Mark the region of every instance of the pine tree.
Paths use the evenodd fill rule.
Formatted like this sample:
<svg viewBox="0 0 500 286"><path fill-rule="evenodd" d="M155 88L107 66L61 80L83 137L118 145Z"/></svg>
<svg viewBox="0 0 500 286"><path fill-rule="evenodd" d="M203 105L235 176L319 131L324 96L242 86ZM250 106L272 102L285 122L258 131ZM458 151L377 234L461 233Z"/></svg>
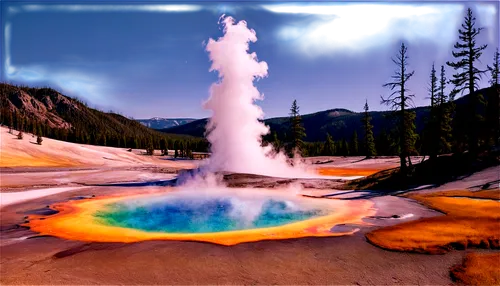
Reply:
<svg viewBox="0 0 500 286"><path fill-rule="evenodd" d="M488 65L487 67L490 72L491 76L490 77L490 83L493 87L497 87L499 84L498 79L500 71L500 61L499 57L500 57L499 49L497 48L494 54L494 57L492 66L490 66Z"/></svg>
<svg viewBox="0 0 500 286"><path fill-rule="evenodd" d="M398 118L399 122L399 128L397 128L399 144L400 169L403 174L408 174L408 167L411 167L411 161L410 156L415 150L415 142L417 138L415 130L415 113L408 110L411 106L413 95L408 93L409 91L407 84L410 78L414 75L414 71L408 72L407 70L408 62L407 49L403 42L396 58L392 61L397 65L398 69L392 77L393 81L382 85L385 87L389 87L393 91L385 100L382 96L382 103L388 106L394 111Z"/></svg>
<svg viewBox="0 0 500 286"><path fill-rule="evenodd" d="M14 122L12 114L12 112L9 112L9 114L7 118L7 124L9 128L9 133L13 134L12 133L12 129L14 126Z"/></svg>
<svg viewBox="0 0 500 286"><path fill-rule="evenodd" d="M17 111L16 113L15 111L15 114L13 118L13 129L20 130L20 118Z"/></svg>
<svg viewBox="0 0 500 286"><path fill-rule="evenodd" d="M296 100L294 100L291 107L290 112L291 139L290 146L290 155L293 156L294 152L300 153L304 144L303 139L306 135L305 130L301 123L301 118L299 114L299 108Z"/></svg>
<svg viewBox="0 0 500 286"><path fill-rule="evenodd" d="M133 143L131 148L135 149L139 148L139 143L137 138L134 138L133 141Z"/></svg>
<svg viewBox="0 0 500 286"><path fill-rule="evenodd" d="M180 141L180 145L179 154L181 158L185 157L185 146L184 141Z"/></svg>
<svg viewBox="0 0 500 286"><path fill-rule="evenodd" d="M325 156L331 156L335 155L335 144L332 137L328 132L327 134L326 141L324 142L322 151L322 155Z"/></svg>
<svg viewBox="0 0 500 286"><path fill-rule="evenodd" d="M42 142L43 140L40 134L39 136L38 134L37 139L37 143L38 145L42 145Z"/></svg>
<svg viewBox="0 0 500 286"><path fill-rule="evenodd" d="M439 147L439 134L438 130L440 125L438 115L439 104L438 97L438 79L436 74L435 66L433 62L430 77L430 81L428 90L429 94L429 98L431 102L430 109L430 114L429 119L426 125L425 135L427 135L427 141L425 145L429 145L429 150L430 158L434 160L437 156Z"/></svg>
<svg viewBox="0 0 500 286"><path fill-rule="evenodd" d="M428 90L430 97L429 97L431 101L431 108L437 106L437 102L438 102L437 98L438 88L437 83L438 85L438 80L436 74L435 66L434 63L432 65L430 78L430 82Z"/></svg>
<svg viewBox="0 0 500 286"><path fill-rule="evenodd" d="M146 154L148 155L152 155L150 156L154 155L154 152L155 148L154 150L153 139L151 138L147 141L146 146Z"/></svg>
<svg viewBox="0 0 500 286"><path fill-rule="evenodd" d="M369 109L369 108L368 104L366 99L364 107L364 116L362 120L363 125L364 129L364 150L366 157L367 158L371 158L371 157L376 155L375 141L374 138L373 131L373 127L371 124L371 118L368 113Z"/></svg>
<svg viewBox="0 0 500 286"><path fill-rule="evenodd" d="M348 156L349 154L349 144L344 137L342 140L342 155L344 156Z"/></svg>
<svg viewBox="0 0 500 286"><path fill-rule="evenodd" d="M33 136L37 135L37 132L38 130L35 122L34 121L31 127L32 129L31 128Z"/></svg>
<svg viewBox="0 0 500 286"><path fill-rule="evenodd" d="M475 28L475 22L476 18L473 15L471 8L467 8L467 13L461 26L463 28L458 30L459 34L459 41L455 43L454 47L456 51L452 52L453 57L458 60L455 62L447 62L448 65L458 72L453 75L451 83L455 86L451 94L452 101L457 93L463 93L465 91L469 91L468 114L469 118L465 122L464 130L468 137L468 147L473 152L477 151L479 140L479 132L478 128L483 120L482 116L478 112L478 108L484 104L484 98L479 94L473 93L478 87L478 82L485 71L479 70L474 64L480 59L482 52L488 45L476 46L476 38L484 28Z"/></svg>
<svg viewBox="0 0 500 286"><path fill-rule="evenodd" d="M18 139L21 140L23 139L23 132L21 131L20 130L17 136Z"/></svg>
<svg viewBox="0 0 500 286"><path fill-rule="evenodd" d="M16 129L20 131L22 131L24 128L23 119L16 111L16 122L17 124Z"/></svg>
<svg viewBox="0 0 500 286"><path fill-rule="evenodd" d="M492 66L487 65L491 75L490 81L489 81L493 89L493 92L488 103L486 113L486 117L488 129L489 139L490 145L498 145L500 138L500 86L498 80L500 69L500 62L499 55L500 57L498 47L495 52Z"/></svg>
<svg viewBox="0 0 500 286"><path fill-rule="evenodd" d="M168 155L168 152L167 143L165 139L166 138L161 138L160 143L160 149L162 153L162 155Z"/></svg>
<svg viewBox="0 0 500 286"><path fill-rule="evenodd" d="M451 137L452 129L451 125L452 121L452 112L454 104L446 94L445 92L447 80L445 74L445 69L442 65L440 75L438 97L437 95L438 103L438 117L437 122L438 126L437 131L438 144L437 151L441 154L450 151L451 147Z"/></svg>
<svg viewBox="0 0 500 286"><path fill-rule="evenodd" d="M358 155L359 149L358 136L356 130L354 130L351 140L350 147L350 154L351 156L355 156Z"/></svg>
<svg viewBox="0 0 500 286"><path fill-rule="evenodd" d="M277 153L279 153L281 148L281 144L279 140L276 132L274 130L272 133L272 140L273 150Z"/></svg>

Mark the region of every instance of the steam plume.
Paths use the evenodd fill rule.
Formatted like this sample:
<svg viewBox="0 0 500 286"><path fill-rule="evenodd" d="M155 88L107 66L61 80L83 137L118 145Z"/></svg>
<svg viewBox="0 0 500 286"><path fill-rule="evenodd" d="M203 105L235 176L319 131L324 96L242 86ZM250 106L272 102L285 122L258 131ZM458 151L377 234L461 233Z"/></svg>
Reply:
<svg viewBox="0 0 500 286"><path fill-rule="evenodd" d="M217 71L219 75L219 82L212 84L210 91L210 95L203 108L212 110L213 114L207 125L207 137L211 144L212 155L208 167L211 171L226 171L242 173L249 173L283 177L301 177L305 176L305 171L298 168L292 168L286 161L286 157L282 154L272 154L271 146L261 147L261 136L269 133L269 128L258 120L263 118L264 113L260 107L254 104L254 100L262 100L263 97L252 82L267 76L268 66L266 62L258 61L256 53L249 53L249 43L258 41L254 30L248 28L245 20L235 23L234 19L223 15L220 19L224 29L224 36L217 40L209 39L206 46L212 65L210 71Z"/></svg>

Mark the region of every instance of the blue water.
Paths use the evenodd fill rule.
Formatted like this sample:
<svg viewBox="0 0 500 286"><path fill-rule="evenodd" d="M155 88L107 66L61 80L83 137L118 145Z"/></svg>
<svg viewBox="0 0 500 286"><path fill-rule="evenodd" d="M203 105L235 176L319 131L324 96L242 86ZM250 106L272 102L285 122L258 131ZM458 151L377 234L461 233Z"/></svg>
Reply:
<svg viewBox="0 0 500 286"><path fill-rule="evenodd" d="M115 226L138 229L146 231L176 233L206 233L268 227L278 226L315 217L322 215L322 211L317 209L300 210L283 200L267 199L256 205L258 209L248 209L255 208L255 204L238 203L238 208L233 204L231 198L210 198L196 201L179 198L138 204L116 203L109 205L106 209L95 214L104 224Z"/></svg>

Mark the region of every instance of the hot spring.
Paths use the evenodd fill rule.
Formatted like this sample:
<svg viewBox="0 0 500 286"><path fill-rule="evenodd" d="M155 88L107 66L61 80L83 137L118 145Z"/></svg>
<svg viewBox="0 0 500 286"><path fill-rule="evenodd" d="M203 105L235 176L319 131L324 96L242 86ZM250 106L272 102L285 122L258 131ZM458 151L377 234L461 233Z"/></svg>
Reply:
<svg viewBox="0 0 500 286"><path fill-rule="evenodd" d="M179 192L159 197L153 200L149 198L130 200L125 200L105 206L106 210L98 212L95 216L105 225L137 229L152 232L179 233L209 233L271 227L279 226L328 214L326 210L318 205L308 205L294 198L277 196L269 197L255 192L251 195L237 194L211 194L200 197L195 194Z"/></svg>
<svg viewBox="0 0 500 286"><path fill-rule="evenodd" d="M283 190L249 189L181 190L175 188L160 188L155 193L139 194L124 194L116 196L69 201L51 206L59 213L44 217L31 216L26 225L42 235L51 235L73 240L107 242L132 242L150 240L180 240L203 241L226 245L232 245L244 242L263 240L294 238L310 236L334 236L352 234L352 230L338 232L331 229L338 224L362 224L362 218L372 214L372 202L362 200L348 201L308 198L288 193Z"/></svg>

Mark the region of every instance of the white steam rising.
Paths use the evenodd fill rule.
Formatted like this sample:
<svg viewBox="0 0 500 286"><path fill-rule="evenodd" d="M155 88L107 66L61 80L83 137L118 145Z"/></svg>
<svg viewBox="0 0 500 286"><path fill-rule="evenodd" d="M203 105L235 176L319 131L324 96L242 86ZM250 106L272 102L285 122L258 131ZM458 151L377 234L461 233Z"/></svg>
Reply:
<svg viewBox="0 0 500 286"><path fill-rule="evenodd" d="M224 36L217 40L209 39L206 49L212 62L211 71L218 71L220 81L211 86L209 99L204 103L204 108L214 111L207 125L208 139L211 144L211 157L207 167L211 171L225 171L241 173L249 173L281 177L300 177L311 176L302 168L298 167L292 168L286 161L286 157L282 154L273 154L271 147L261 147L261 136L270 132L267 126L259 121L264 115L262 109L253 103L256 99L262 101L263 97L254 85L253 81L267 76L268 67L266 62L258 61L256 53L249 53L249 43L258 41L254 30L248 28L245 20L235 23L234 19L223 15L220 19L224 29Z"/></svg>

